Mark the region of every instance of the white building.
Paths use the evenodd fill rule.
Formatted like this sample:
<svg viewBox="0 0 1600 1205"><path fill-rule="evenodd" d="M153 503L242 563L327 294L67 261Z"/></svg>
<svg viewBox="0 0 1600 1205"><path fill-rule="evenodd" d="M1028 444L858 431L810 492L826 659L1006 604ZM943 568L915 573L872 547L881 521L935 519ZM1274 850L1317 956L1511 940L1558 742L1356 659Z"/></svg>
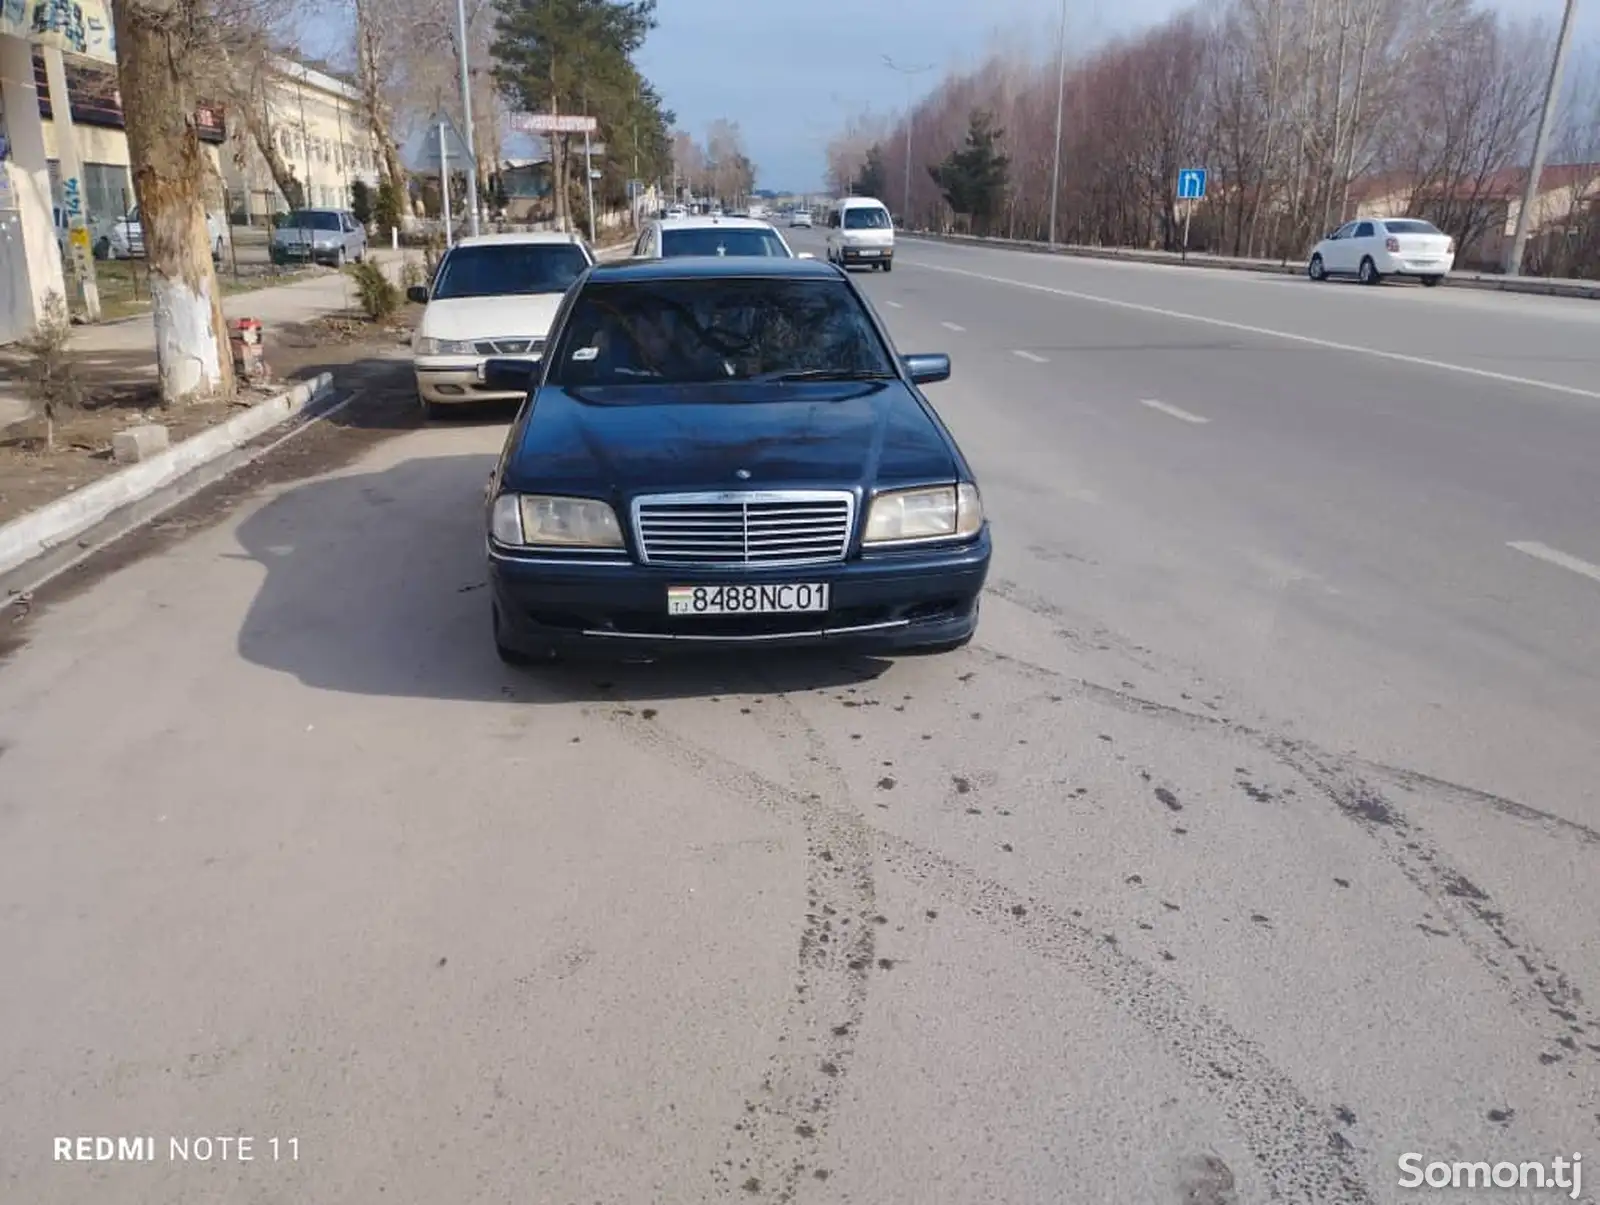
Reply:
<svg viewBox="0 0 1600 1205"><path fill-rule="evenodd" d="M64 207L86 215L89 203L89 185L66 94L68 66L98 71L115 64L114 32L106 0L0 0L0 343L12 342L36 326L49 293L67 294L53 211L57 196ZM40 100L50 111L61 110L47 131ZM39 88L39 66L48 83ZM52 160L64 165L52 173Z"/></svg>
<svg viewBox="0 0 1600 1205"><path fill-rule="evenodd" d="M269 132L283 161L305 189L305 204L315 207L350 208L353 185L359 180L375 190L379 181L379 152L363 114L356 87L327 73L284 58L274 58L266 87L266 114ZM254 225L289 206L275 183L257 143L243 120L230 116L227 146L223 149L221 168L233 215Z"/></svg>

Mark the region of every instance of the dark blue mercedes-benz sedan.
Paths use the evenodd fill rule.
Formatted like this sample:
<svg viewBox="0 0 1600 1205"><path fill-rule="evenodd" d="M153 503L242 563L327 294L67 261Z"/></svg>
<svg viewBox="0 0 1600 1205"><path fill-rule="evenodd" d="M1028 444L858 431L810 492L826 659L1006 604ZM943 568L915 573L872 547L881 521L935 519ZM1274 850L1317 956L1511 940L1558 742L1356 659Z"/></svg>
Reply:
<svg viewBox="0 0 1600 1205"><path fill-rule="evenodd" d="M918 386L949 378L948 356L897 354L883 325L842 270L813 260L727 257L624 262L592 267L566 293L541 360L489 360L483 372L498 387L529 389L489 486L487 524L495 642L502 659L523 665L587 646L636 657L689 648L837 644L872 653L948 650L972 639L991 553L990 535L973 472Z"/></svg>

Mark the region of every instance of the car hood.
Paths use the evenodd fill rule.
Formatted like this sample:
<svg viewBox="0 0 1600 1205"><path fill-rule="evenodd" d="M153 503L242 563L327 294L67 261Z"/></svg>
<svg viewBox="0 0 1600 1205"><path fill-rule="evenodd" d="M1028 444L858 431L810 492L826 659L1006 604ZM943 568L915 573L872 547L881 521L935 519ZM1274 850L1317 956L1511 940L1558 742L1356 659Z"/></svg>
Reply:
<svg viewBox="0 0 1600 1205"><path fill-rule="evenodd" d="M958 458L945 433L903 382L892 383L713 386L695 393L673 389L674 400L641 404L593 404L551 385L538 391L515 454L506 466L504 488L514 491L564 493L621 499L636 492L890 485L954 479ZM608 401L644 396L644 389L581 390L583 396Z"/></svg>
<svg viewBox="0 0 1600 1205"><path fill-rule="evenodd" d="M544 338L562 301L562 294L539 294L520 296L496 296L435 300L429 301L417 330L418 335L440 339L465 340L508 338Z"/></svg>

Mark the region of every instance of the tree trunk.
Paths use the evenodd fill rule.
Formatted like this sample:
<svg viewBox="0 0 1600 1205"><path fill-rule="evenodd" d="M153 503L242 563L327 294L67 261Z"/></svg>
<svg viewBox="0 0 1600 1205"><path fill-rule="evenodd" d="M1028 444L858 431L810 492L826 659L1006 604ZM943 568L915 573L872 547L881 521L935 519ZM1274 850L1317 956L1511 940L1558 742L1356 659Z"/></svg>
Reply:
<svg viewBox="0 0 1600 1205"><path fill-rule="evenodd" d="M359 86L369 128L382 160L382 172L390 183L404 215L408 218L415 216L407 184L407 175L399 157L398 147L388 123L376 51L373 44L375 34L371 27L372 16L368 4L357 2L356 9Z"/></svg>
<svg viewBox="0 0 1600 1205"><path fill-rule="evenodd" d="M303 196L297 200L296 191L297 186L303 187L295 176L293 170L283 158L273 138L264 103L260 104L256 98L251 98L241 106L242 115L247 129L261 154L273 181L290 207L296 208L304 202Z"/></svg>
<svg viewBox="0 0 1600 1205"><path fill-rule="evenodd" d="M114 7L122 100L149 275L158 372L163 406L233 393L234 373L206 222L205 187L209 172L194 120L196 100L191 87L199 66L188 61L191 52L174 0L122 0Z"/></svg>

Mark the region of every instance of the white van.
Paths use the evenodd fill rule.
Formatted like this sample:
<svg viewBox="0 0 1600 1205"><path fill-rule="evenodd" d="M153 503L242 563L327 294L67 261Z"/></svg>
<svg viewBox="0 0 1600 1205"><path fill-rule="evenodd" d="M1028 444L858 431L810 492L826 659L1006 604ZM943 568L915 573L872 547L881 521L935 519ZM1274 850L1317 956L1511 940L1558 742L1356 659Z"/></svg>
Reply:
<svg viewBox="0 0 1600 1205"><path fill-rule="evenodd" d="M882 202L874 198L851 196L836 201L830 211L828 222L827 253L829 261L848 269L852 266L868 266L891 272L894 249L894 226L889 210Z"/></svg>

